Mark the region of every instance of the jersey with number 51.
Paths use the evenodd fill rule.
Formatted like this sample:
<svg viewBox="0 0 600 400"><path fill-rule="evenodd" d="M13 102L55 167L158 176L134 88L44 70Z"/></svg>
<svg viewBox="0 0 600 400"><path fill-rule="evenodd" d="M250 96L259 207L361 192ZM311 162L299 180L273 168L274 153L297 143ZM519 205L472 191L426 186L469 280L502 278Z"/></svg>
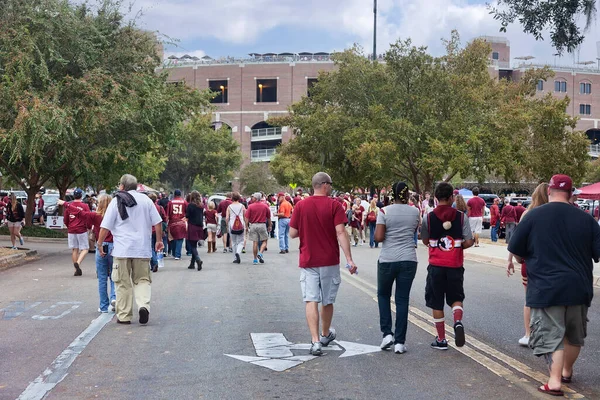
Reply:
<svg viewBox="0 0 600 400"><path fill-rule="evenodd" d="M185 219L187 203L184 199L179 198L175 198L168 203L167 210L167 217L169 222L173 222Z"/></svg>

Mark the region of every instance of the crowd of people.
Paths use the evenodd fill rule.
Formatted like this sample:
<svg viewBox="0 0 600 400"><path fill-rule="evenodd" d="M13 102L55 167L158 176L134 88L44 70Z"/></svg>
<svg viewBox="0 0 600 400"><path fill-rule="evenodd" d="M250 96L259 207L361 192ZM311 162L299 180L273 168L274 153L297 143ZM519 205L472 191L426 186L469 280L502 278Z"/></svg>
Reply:
<svg viewBox="0 0 600 400"><path fill-rule="evenodd" d="M189 269L202 270L203 264L198 249L203 240L209 254L217 251L217 238L222 238L223 253L233 253L233 263L241 264L248 239L252 242L252 264L264 264L269 240L277 230L280 255L289 253L289 238L299 238L300 283L311 340L310 354L318 355L338 336L332 325L333 309L341 281L340 266L340 247L351 275L359 271L352 257L352 246L364 245L368 235L370 248L382 247L377 264L377 291L382 342L380 348L401 354L407 351L406 343L410 294L418 263L416 248L418 237L429 251L425 295L426 306L430 308L437 335L430 347L437 350L448 350L444 308L449 305L452 313L455 346L462 347L466 341L464 318L464 250L478 245L485 205L476 187L468 202L448 183L438 183L433 196L426 192L422 199L410 191L407 183L397 182L392 186L390 195L354 196L348 193L333 194L331 176L321 172L313 177L310 195L299 192L294 197L282 192L272 196L258 192L245 199L237 192L228 193L218 205L194 191L184 198L180 190L175 190L173 196L138 193L136 177L125 175L121 178L119 190L113 197L101 194L93 211L81 201L81 190L75 189L73 202L65 203L65 217L76 276L82 276L81 263L88 250L86 229L91 227L96 237L96 268L99 281L100 312L107 312L110 304L116 311L118 323L130 323L133 315L133 297L137 302L140 324L149 321L151 271L157 272L164 251L177 260L181 260L184 244L190 259ZM522 264L521 272L526 292L524 312L525 335L518 343L532 347L534 354L548 359L550 380L538 390L554 395L562 393L561 384L573 380L573 365L585 340L587 310L592 300L592 267L600 258L600 227L593 217L572 206L574 191L570 177L556 174L549 183L538 185L527 210L519 204L515 207L505 200L501 209L497 198L491 209L491 225L497 230L501 222L506 230L510 254L507 270L510 277L515 271L514 260ZM396 321L393 325L390 302L395 284Z"/></svg>

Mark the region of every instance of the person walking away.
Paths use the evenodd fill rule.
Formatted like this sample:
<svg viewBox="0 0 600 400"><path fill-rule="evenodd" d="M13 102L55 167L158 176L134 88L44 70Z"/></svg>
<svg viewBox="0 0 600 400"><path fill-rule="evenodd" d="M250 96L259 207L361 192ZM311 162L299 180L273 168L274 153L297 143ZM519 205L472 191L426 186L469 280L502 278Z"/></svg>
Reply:
<svg viewBox="0 0 600 400"><path fill-rule="evenodd" d="M525 217L529 211L542 205L548 203L548 183L541 183L535 190L532 196L532 201L529 207L523 214L521 218ZM530 318L531 312L529 307L525 303L523 311L525 334L518 342L521 346L528 346L531 331L530 326ZM528 282L526 263L524 259L521 268L522 283L526 293L527 291L527 280ZM513 261L514 256L509 252L507 270L507 277L513 275L515 270Z"/></svg>
<svg viewBox="0 0 600 400"><path fill-rule="evenodd" d="M233 192L232 197L232 202L227 209L226 220L230 235L231 235L231 241L235 257L233 263L240 264L241 262L241 258L240 254L243 247L245 228L244 217L246 209L240 201L242 196L237 192Z"/></svg>
<svg viewBox="0 0 600 400"><path fill-rule="evenodd" d="M208 253L215 252L217 251L216 244L217 220L217 212L215 209L215 204L212 200L208 204L208 210L205 211L206 226L208 238Z"/></svg>
<svg viewBox="0 0 600 400"><path fill-rule="evenodd" d="M505 228L505 237L506 243L509 243L511 237L514 230L516 226L516 212L514 208L510 203L510 199L506 198L504 200L504 205L501 212L500 217L501 223Z"/></svg>
<svg viewBox="0 0 600 400"><path fill-rule="evenodd" d="M280 254L289 253L289 227L290 219L292 212L292 206L286 199L285 193L281 192L278 195L278 201L279 203L277 216L278 218L278 227Z"/></svg>
<svg viewBox="0 0 600 400"><path fill-rule="evenodd" d="M111 274L113 266L113 237L109 230L102 243L96 243L95 262L98 282L99 302L98 312L104 313L108 312L109 304L112 308L115 312L116 298L115 285L111 278ZM110 195L103 194L98 197L98 204L95 211L81 211L80 215L85 220L86 226L91 228L96 238L99 237L102 222L108 206L112 199ZM58 200L57 204L61 206L65 205L65 209L72 207L74 203L67 203L63 200ZM104 255L101 254L99 246L104 249ZM110 286L110 294L107 292Z"/></svg>
<svg viewBox="0 0 600 400"><path fill-rule="evenodd" d="M253 242L253 264L264 263L264 258L263 254L266 249L270 230L271 230L270 209L267 204L262 202L262 194L257 192L252 195L253 202L248 207L245 217L247 230L249 239Z"/></svg>
<svg viewBox="0 0 600 400"><path fill-rule="evenodd" d="M44 220L45 216L44 206L44 202L41 191L36 194L35 203L35 216L37 216L39 220L40 225L44 225L45 224Z"/></svg>
<svg viewBox="0 0 600 400"><path fill-rule="evenodd" d="M465 215L452 207L453 199L453 186L447 183L441 183L436 186L435 196L438 200L438 206L423 219L421 233L422 241L429 249L429 264L425 292L426 306L431 308L437 335L430 347L440 350L447 350L448 344L445 335L444 300L452 308L456 346L461 348L465 343L465 337L463 321L463 302L465 297L463 285L464 275L464 250L472 246L474 242L469 223L465 221Z"/></svg>
<svg viewBox="0 0 600 400"><path fill-rule="evenodd" d="M498 204L499 204L499 198L495 198L491 207L490 208L490 213L491 235L491 242L497 242L499 233L500 225L500 212Z"/></svg>
<svg viewBox="0 0 600 400"><path fill-rule="evenodd" d="M83 192L81 188L76 188L73 193L74 199L64 211L64 223L68 230L68 239L69 247L72 251L72 259L75 270L74 276L82 276L82 271L80 266L89 250L89 244L86 221L82 213L90 212L88 205L82 202Z"/></svg>
<svg viewBox="0 0 600 400"><path fill-rule="evenodd" d="M187 236L185 216L188 203L182 198L182 192L178 189L174 191L174 198L168 203L167 210L167 219L169 232L173 240L174 249L173 253L174 259L180 261L184 238Z"/></svg>
<svg viewBox="0 0 600 400"><path fill-rule="evenodd" d="M12 244L12 249L17 249L16 243L17 237L22 247L24 245L24 241L21 232L22 226L22 222L25 216L25 212L23 206L18 202L16 197L14 193L11 193L8 201L6 204L7 220L7 224L9 229L11 242Z"/></svg>
<svg viewBox="0 0 600 400"><path fill-rule="evenodd" d="M542 392L556 396L563 396L562 383L572 382L574 375L574 365L584 344L587 332L587 316L594 292L593 285L593 263L600 261L600 227L593 217L577 209L568 203L573 188L571 178L566 175L554 175L549 182L549 203L531 210L517 227L508 245L509 252L513 254L518 262L527 261L527 271L528 283L526 295L526 303L531 309L531 333L529 344L536 356L544 356L548 365L549 381L537 389Z"/></svg>
<svg viewBox="0 0 600 400"><path fill-rule="evenodd" d="M137 192L137 180L134 176L127 174L121 177L118 191L106 210L97 241L99 250L102 256L107 256L102 246L109 232L113 235L114 244L113 253L114 262L111 276L116 285L117 299L116 309L117 323L130 324L133 314L133 296L137 304L140 324L145 324L149 321L151 294L151 281L149 263L152 253L150 248L152 237L152 229L154 225L157 237L162 237L162 219L154 204L150 198L144 194ZM162 241L156 241L155 252L161 252L164 248Z"/></svg>
<svg viewBox="0 0 600 400"><path fill-rule="evenodd" d="M485 200L479 197L479 188L475 187L472 191L474 196L468 200L467 204L468 210L469 222L471 230L474 235L475 243L475 247L479 247L479 237L482 231L484 210L486 206Z"/></svg>
<svg viewBox="0 0 600 400"><path fill-rule="evenodd" d="M195 269L197 266L197 271L201 271L203 263L198 252L198 241L205 239L204 234L204 208L200 194L198 191L193 191L190 195L190 202L186 209L186 216L188 223L187 236L186 241L190 244L191 258L188 269Z"/></svg>
<svg viewBox="0 0 600 400"><path fill-rule="evenodd" d="M333 184L330 176L322 171L313 176L312 183L314 195L300 202L293 214L290 224L290 237L300 239L299 266L301 268L300 281L303 300L305 304L306 317L311 336L311 343L310 354L316 356L322 355L322 346L327 347L336 337L336 331L331 326L336 298L341 281L340 268L340 246L343 251L351 274L357 273L357 267L352 258L350 244L345 228L347 218L341 205L335 200L330 198ZM321 303L321 314L319 317L318 303ZM321 333L319 331L319 320L321 315Z"/></svg>
<svg viewBox="0 0 600 400"><path fill-rule="evenodd" d="M157 240L162 240L162 238L157 238L155 229L153 225L152 230L152 240L151 244L152 256L150 262L150 267L152 272L154 273L158 272L158 256L156 250L155 252L156 244ZM148 196L154 204L162 219L162 226L165 230L166 218L166 213L163 208L163 207L158 204L157 200L157 196L153 193L149 193Z"/></svg>
<svg viewBox="0 0 600 400"><path fill-rule="evenodd" d="M522 216L526 210L525 206L524 208L521 201L519 201L518 203L517 201L517 206L514 207L515 210L516 220L517 225L520 221L522 217Z"/></svg>
<svg viewBox="0 0 600 400"><path fill-rule="evenodd" d="M366 200L366 196L364 194L361 198L360 203L363 209L363 218L361 222L362 229L361 232L362 245L366 244L366 240L368 224L366 220L367 215L367 211L370 207L370 203Z"/></svg>
<svg viewBox="0 0 600 400"><path fill-rule="evenodd" d="M350 224L351 226L351 232L354 239L354 247L357 247L360 241L360 233L362 229L362 223L363 209L360 203L360 199L356 198L352 207L352 219Z"/></svg>
<svg viewBox="0 0 600 400"><path fill-rule="evenodd" d="M375 239L375 235L377 219L379 214L379 207L377 207L377 203L375 199L372 199L367 212L366 221L369 227L370 239L370 248L378 248L378 243Z"/></svg>
<svg viewBox="0 0 600 400"><path fill-rule="evenodd" d="M229 235L229 229L227 223L227 211L232 202L231 201L231 193L227 193L226 197L227 198L219 202L217 209L218 214L221 216L220 223L220 227L221 233L223 240L223 253L227 253L229 247L229 252L234 252L230 244L231 239Z"/></svg>
<svg viewBox="0 0 600 400"><path fill-rule="evenodd" d="M405 342L408 323L408 316L410 292L417 268L417 257L414 245L414 232L418 230L421 220L419 210L407 204L410 196L407 184L403 182L398 182L391 187L395 203L387 207L378 215L375 237L378 242L382 242L382 248L377 265L377 290L380 320L380 327L383 337L381 348L387 351L393 344L395 353L401 354L407 351ZM392 330L392 319L390 303L393 284L395 283L396 320L395 329L395 336Z"/></svg>

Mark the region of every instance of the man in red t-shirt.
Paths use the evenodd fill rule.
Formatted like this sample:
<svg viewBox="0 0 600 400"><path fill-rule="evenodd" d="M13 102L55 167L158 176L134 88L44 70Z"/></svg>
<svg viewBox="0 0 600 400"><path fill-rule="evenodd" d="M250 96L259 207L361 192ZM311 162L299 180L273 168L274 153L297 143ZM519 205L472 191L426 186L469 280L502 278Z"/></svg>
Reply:
<svg viewBox="0 0 600 400"><path fill-rule="evenodd" d="M70 207L66 207L64 213L64 223L68 230L68 241L69 247L72 251L72 259L75 270L74 276L82 276L82 272L80 266L89 250L89 244L86 220L84 213L90 211L88 205L82 202L83 192L81 188L76 188L73 193L74 201L70 203Z"/></svg>
<svg viewBox="0 0 600 400"><path fill-rule="evenodd" d="M231 197L233 193L227 193L226 198L219 203L217 209L217 214L221 216L220 226L223 242L223 253L227 253L229 247L229 252L233 252L231 245L226 222L226 216L228 207L232 204Z"/></svg>
<svg viewBox="0 0 600 400"><path fill-rule="evenodd" d="M524 208L521 201L517 202L517 206L515 208L514 206L516 216L516 220L517 224L519 223L522 216L526 210L525 206Z"/></svg>
<svg viewBox="0 0 600 400"><path fill-rule="evenodd" d="M182 197L181 190L174 190L174 198L167 204L167 219L169 232L173 240L173 255L176 260L180 260L183 243L183 239L186 237L187 231L185 218L187 206L187 202Z"/></svg>
<svg viewBox="0 0 600 400"><path fill-rule="evenodd" d="M467 203L469 222L471 229L475 239L475 247L479 247L479 237L482 231L483 219L484 210L486 205L485 200L479 197L479 188L475 187L472 191L474 196Z"/></svg>
<svg viewBox="0 0 600 400"><path fill-rule="evenodd" d="M267 246L268 237L271 230L271 213L270 208L266 203L261 201L262 197L262 194L257 192L252 195L252 202L248 207L245 217L247 230L249 239L253 242L253 253L254 257L253 264L264 263L264 259L263 254ZM259 249L259 243L261 243L260 248L260 252Z"/></svg>
<svg viewBox="0 0 600 400"><path fill-rule="evenodd" d="M346 216L342 207L338 202L330 198L332 187L331 177L323 172L319 172L312 179L314 195L300 202L295 208L290 224L290 238L300 238L300 247L299 266L301 270L301 288L306 310L306 316L312 338L310 353L314 355L322 355L322 346L328 346L336 337L336 332L331 326L336 295L341 281L339 264L340 260L339 247L342 247L351 274L357 273L357 267L353 261L348 237L345 230ZM319 314L318 303L322 304L321 312L322 330L319 337Z"/></svg>

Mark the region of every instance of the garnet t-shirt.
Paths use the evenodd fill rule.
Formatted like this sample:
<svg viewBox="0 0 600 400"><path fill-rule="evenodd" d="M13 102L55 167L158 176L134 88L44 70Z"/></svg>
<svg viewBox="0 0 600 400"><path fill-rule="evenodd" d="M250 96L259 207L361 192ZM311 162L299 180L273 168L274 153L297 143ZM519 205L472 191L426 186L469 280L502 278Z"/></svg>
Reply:
<svg viewBox="0 0 600 400"><path fill-rule="evenodd" d="M265 204L260 202L256 202L248 206L246 213L246 218L249 223L266 223L270 219L271 215L270 208Z"/></svg>
<svg viewBox="0 0 600 400"><path fill-rule="evenodd" d="M484 209L486 205L485 200L477 196L474 197L468 200L467 205L470 209L468 215L470 217L483 217Z"/></svg>
<svg viewBox="0 0 600 400"><path fill-rule="evenodd" d="M325 196L312 196L299 202L295 209L289 226L299 231L300 244L299 267L304 268L312 268L339 265L340 261L339 243L337 239L336 226L345 224L347 220L342 205L337 201Z"/></svg>

